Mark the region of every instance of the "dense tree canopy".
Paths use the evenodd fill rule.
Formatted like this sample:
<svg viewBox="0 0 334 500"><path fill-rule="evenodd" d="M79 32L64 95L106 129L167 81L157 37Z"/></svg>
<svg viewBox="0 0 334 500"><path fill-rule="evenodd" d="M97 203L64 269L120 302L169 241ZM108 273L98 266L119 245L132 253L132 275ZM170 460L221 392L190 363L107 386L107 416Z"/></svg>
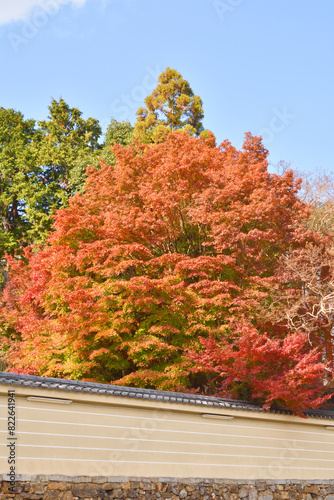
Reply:
<svg viewBox="0 0 334 500"><path fill-rule="evenodd" d="M72 107L61 98L58 101L52 98L47 119L36 124L35 120L25 120L20 112L9 109L0 108L0 169L1 179L0 202L1 219L0 238L0 267L3 276L4 252L17 253L28 244L42 244L51 228L55 211L65 205L76 192L84 192L87 168L91 167L100 168L100 159L113 166L116 158L110 148L116 143L127 145L132 142L134 129L129 122L118 122L113 118L107 129L104 142L101 141L101 128L97 120L93 118L83 119L80 109ZM193 134L202 130L201 120L203 116L200 97L194 96L188 83L174 70L168 68L160 77L160 82L155 92L148 98L150 113L159 121L150 124L147 139L158 126L160 136L163 127L165 136L171 129L187 127Z"/></svg>
<svg viewBox="0 0 334 500"><path fill-rule="evenodd" d="M70 107L63 99L52 99L48 119L37 124L16 111L0 108L0 269L3 283L7 282L0 314L3 352L10 371L93 380L160 389L195 391L251 400L265 406L282 405L301 415L302 408L320 406L328 397L325 386L332 378L334 369L333 302L334 279L333 220L333 185L326 174L315 181L300 180L281 162L281 174L268 173L268 153L259 138L247 133L241 151L226 141L217 147L213 133L203 130L202 102L178 72L169 68L160 75L157 87L145 101L146 108L139 108L136 126L112 119L102 143L99 122L93 118L83 119L80 109Z"/></svg>
<svg viewBox="0 0 334 500"><path fill-rule="evenodd" d="M309 345L304 333L295 338L287 327L263 319L263 305L270 301L270 291L276 278L277 257L296 248L302 248L312 236L301 224L308 215L308 207L297 198L298 187L290 170L282 176L267 173L267 153L259 139L247 134L242 150L238 151L227 141L217 148L212 134L206 139L191 137L188 133L174 132L162 143L151 146L137 144L129 147L115 146L116 166L103 165L90 173L84 193L75 195L70 201L69 207L58 212L54 231L49 238L49 246L37 254L26 252L27 263L11 261L12 280L6 291L7 308L4 315L8 331L17 331L16 340L11 343L9 359L11 369L49 375L92 378L99 381L166 389L198 389L256 399L267 404L279 402L298 410L301 405L320 404L321 378L326 366L320 362L319 352ZM234 352L236 366L241 367L237 376L230 375L221 353ZM261 380L270 379L270 384L255 385L251 382L259 371L259 364L262 368ZM259 336L258 351L254 350L251 358L244 344L254 345L254 334ZM297 354L276 374L278 364L295 349ZM294 401L293 387L301 392L297 405ZM284 385L284 376L290 379L289 390ZM194 363L197 352L203 361ZM207 345L207 356L202 353L203 345Z"/></svg>

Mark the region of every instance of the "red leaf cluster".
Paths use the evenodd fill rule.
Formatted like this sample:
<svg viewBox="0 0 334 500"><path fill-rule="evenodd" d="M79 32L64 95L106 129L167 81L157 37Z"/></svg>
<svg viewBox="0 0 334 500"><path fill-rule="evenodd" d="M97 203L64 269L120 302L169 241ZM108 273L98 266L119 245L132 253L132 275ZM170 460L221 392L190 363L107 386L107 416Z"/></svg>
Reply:
<svg viewBox="0 0 334 500"><path fill-rule="evenodd" d="M244 321L233 325L235 341L230 343L231 333L226 337L219 338L219 342L211 336L207 339L201 338L201 343L204 349L201 353L192 351L188 354L196 363L198 369L217 374L216 381L217 395L225 395L229 394L233 397L243 395L245 399L250 394L252 399L263 403L264 408L269 409L274 404L293 410L297 415L304 416L301 410L313 407L318 407L330 398L330 395L323 395L323 384L324 364L321 360L321 355L317 348L310 349L307 333L295 332L288 332L284 338L272 338L266 333L261 333L252 325Z"/></svg>

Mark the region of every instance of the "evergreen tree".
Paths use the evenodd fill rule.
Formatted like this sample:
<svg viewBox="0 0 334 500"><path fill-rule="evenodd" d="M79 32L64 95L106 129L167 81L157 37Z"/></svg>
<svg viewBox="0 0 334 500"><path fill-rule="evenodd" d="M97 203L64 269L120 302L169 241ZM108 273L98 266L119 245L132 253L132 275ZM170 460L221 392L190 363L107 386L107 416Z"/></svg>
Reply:
<svg viewBox="0 0 334 500"><path fill-rule="evenodd" d="M68 186L72 194L78 192L83 193L85 189L85 184L87 176L87 168L92 167L99 170L102 161L110 165L115 165L115 156L112 150L112 146L116 143L125 146L129 145L132 141L133 137L133 127L128 121L122 122L118 122L113 118L112 118L105 135L105 141L100 150L89 153L82 157L82 156L75 160L73 168L72 167Z"/></svg>
<svg viewBox="0 0 334 500"><path fill-rule="evenodd" d="M149 96L145 100L146 108L140 108L137 113L138 116L134 131L134 137L143 143L158 143L164 141L169 132L180 129L184 129L188 130L190 134L198 136L203 130L202 120L204 116L200 97L194 94L188 82L184 80L181 74L174 69L168 68L159 77L157 86Z"/></svg>
<svg viewBox="0 0 334 500"><path fill-rule="evenodd" d="M13 253L26 238L32 223L27 215L27 207L31 209L35 202L34 194L40 183L39 172L36 166L36 151L35 146L38 141L38 134L35 128L35 120L24 120L23 115L15 110L0 108L0 215L1 219L0 232L0 259L4 256L5 252Z"/></svg>

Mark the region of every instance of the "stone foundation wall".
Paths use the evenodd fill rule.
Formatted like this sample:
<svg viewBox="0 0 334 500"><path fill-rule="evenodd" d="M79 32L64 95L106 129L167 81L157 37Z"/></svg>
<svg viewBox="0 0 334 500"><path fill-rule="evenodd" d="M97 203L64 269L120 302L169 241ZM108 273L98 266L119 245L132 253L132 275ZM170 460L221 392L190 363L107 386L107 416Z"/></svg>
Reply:
<svg viewBox="0 0 334 500"><path fill-rule="evenodd" d="M17 476L15 485L16 493L10 492L10 482L0 475L0 500L10 499L31 500L98 500L117 499L150 500L160 499L173 500L185 499L194 500L222 500L236 500L240 499L249 500L286 500L291 499L300 500L334 500L334 480L328 481L299 481L295 480L279 481L243 481L196 479L146 478L114 478L101 477L29 476Z"/></svg>

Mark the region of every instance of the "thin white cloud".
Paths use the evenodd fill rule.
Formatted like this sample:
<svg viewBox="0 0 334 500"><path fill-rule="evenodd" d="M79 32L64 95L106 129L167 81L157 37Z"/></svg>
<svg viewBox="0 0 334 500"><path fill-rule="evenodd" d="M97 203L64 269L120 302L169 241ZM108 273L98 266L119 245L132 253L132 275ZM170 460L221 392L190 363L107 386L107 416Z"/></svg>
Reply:
<svg viewBox="0 0 334 500"><path fill-rule="evenodd" d="M54 13L60 9L64 4L72 4L73 6L80 7L85 4L86 0L0 0L0 26L11 22L24 21L29 19L29 18L36 9L42 10L47 13Z"/></svg>

